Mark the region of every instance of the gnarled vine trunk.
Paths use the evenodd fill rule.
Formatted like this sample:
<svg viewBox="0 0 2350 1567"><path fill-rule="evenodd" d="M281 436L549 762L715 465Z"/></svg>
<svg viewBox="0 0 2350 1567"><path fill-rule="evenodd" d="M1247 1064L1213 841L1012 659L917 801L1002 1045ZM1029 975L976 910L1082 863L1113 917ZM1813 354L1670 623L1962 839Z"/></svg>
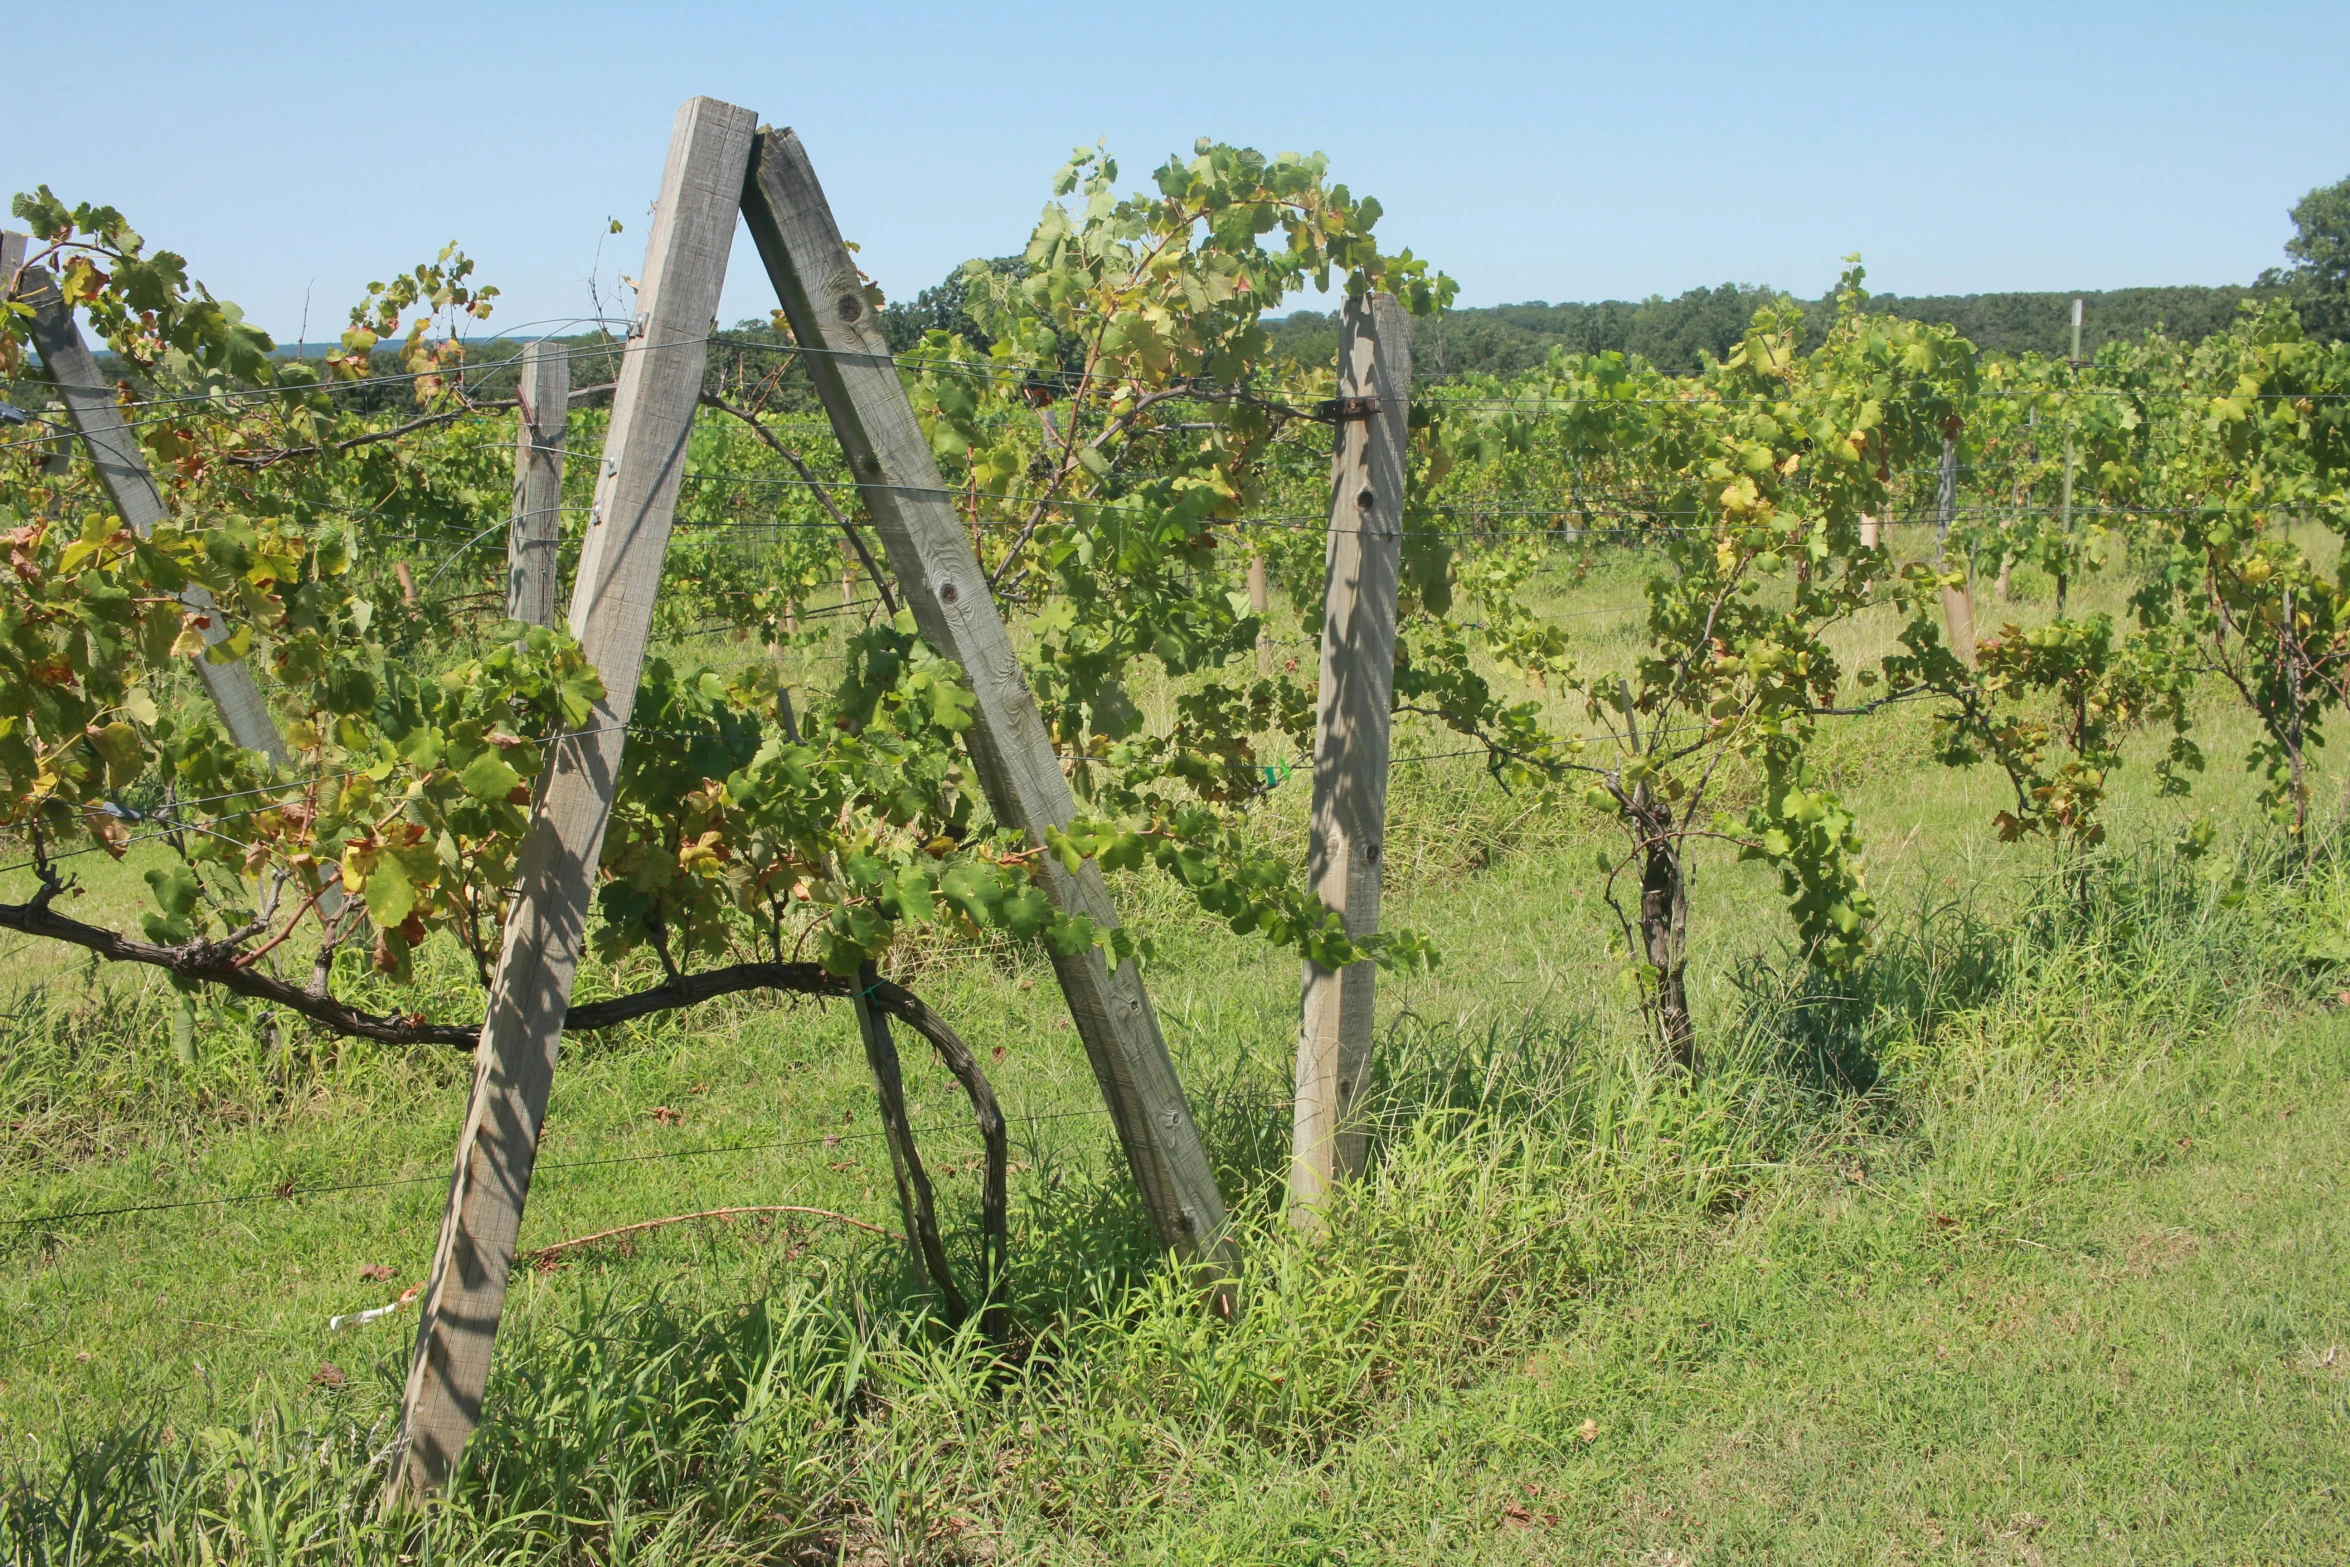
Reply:
<svg viewBox="0 0 2350 1567"><path fill-rule="evenodd" d="M1687 877L1670 805L1649 797L1644 787L1635 797L1633 811L1643 837L1641 894L1637 920L1644 960L1654 973L1651 1013L1662 1051L1673 1065L1694 1073L1696 1066L1694 1029L1688 1006L1685 981L1688 919Z"/></svg>

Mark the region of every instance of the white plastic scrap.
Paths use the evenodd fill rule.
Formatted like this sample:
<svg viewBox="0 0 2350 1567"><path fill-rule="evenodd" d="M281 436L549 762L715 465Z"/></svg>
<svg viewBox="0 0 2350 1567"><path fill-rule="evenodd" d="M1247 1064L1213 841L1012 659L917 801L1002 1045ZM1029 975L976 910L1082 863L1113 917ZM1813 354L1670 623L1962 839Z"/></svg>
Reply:
<svg viewBox="0 0 2350 1567"><path fill-rule="evenodd" d="M425 1288L425 1283L421 1281L405 1290L395 1301L383 1306L349 1314L338 1315L331 1318L328 1325L330 1331L340 1331L348 1327L360 1326L395 1314L418 1297Z"/></svg>

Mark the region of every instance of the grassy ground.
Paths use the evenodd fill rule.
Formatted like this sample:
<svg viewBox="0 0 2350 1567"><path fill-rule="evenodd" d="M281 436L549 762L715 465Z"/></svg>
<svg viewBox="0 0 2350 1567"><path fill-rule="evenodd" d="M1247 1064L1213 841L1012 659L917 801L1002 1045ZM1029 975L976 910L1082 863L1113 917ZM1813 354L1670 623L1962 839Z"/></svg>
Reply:
<svg viewBox="0 0 2350 1567"><path fill-rule="evenodd" d="M1382 982L1379 1168L1320 1248L1290 1242L1278 1222L1296 961L1225 935L1142 883L1121 896L1170 948L1152 991L1257 1258L1242 1323L1214 1324L1155 1267L1047 968L1010 950L928 953L907 977L979 1046L1014 1117L1022 1353L990 1369L928 1326L896 1246L815 1216L682 1225L576 1252L516 1288L472 1470L430 1548L459 1558L857 1560L2308 1560L2349 1550L2335 1469L2350 1415L2350 1306L2338 1161L2327 1160L2350 1044L2307 936L2350 929L2350 883L2326 863L2288 882L2262 870L2229 719L2213 713L2214 775L2184 808L2125 772L2113 811L2118 851L2086 902L2047 896L2042 858L1991 841L1992 782L1925 763L1923 716L1896 713L1836 730L1828 769L1864 810L1884 922L1877 958L1833 989L1787 968L1772 891L1751 866L1701 861L1693 974L1709 1072L1695 1088L1653 1076L1589 872L1597 825L1509 800L1458 759L1401 769L1391 823L1389 920L1422 928L1447 956L1435 973ZM171 1039L172 992L44 954L12 953L13 1001L0 1030L7 1212L49 1219L0 1234L0 1541L14 1560L417 1554L368 1511L413 1320L329 1331L328 1317L389 1301L428 1261L466 1076L461 1056L328 1046L206 1003L187 1060ZM559 1077L523 1246L723 1204L800 1204L894 1226L894 1199L851 1026L838 1010L743 1003L573 1042ZM916 1116L971 1250L976 1145L945 1074L909 1057ZM1627 657L1636 568L1609 569L1571 591L1589 661ZM2247 846L2223 866L2180 863L2161 847L2199 811ZM141 893L138 860L95 873L85 908L123 914ZM1276 831L1300 833L1301 782L1276 793ZM1405 733L1399 755L1455 750L1442 736Z"/></svg>
<svg viewBox="0 0 2350 1567"><path fill-rule="evenodd" d="M1637 1283L1491 1379L1429 1398L1319 1461L1236 1464L1191 1516L1163 1514L1148 1527L1156 1558L1190 1560L1801 1562L2312 1562L2350 1552L2350 1505L2341 1458L2350 1430L2350 1218L2338 1148L2350 1027L2331 1016L2296 1018L2230 1051L2210 1101L2168 1104L2137 1129L2188 1128L2127 1173L1951 1191L1932 1166L1880 1185L1860 1169L1815 1171L1699 1251L1647 1262ZM2030 1130L2010 1107L1954 1132L1946 1158L1977 1161Z"/></svg>

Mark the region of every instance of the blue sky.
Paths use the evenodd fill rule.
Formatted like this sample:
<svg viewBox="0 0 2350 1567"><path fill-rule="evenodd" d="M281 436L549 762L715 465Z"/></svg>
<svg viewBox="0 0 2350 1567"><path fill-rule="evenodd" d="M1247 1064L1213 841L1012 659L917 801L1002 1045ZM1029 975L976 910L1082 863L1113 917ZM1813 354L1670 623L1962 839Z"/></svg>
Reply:
<svg viewBox="0 0 2350 1567"><path fill-rule="evenodd" d="M1130 185L1199 136L1330 154L1334 175L1383 203L1382 239L1426 255L1462 282L1462 303L1636 297L1733 279L1820 293L1847 251L1864 253L1874 287L1908 293L2240 282L2279 260L2293 199L2350 173L2350 5L1783 5L1284 4L746 5L671 0L663 5L77 5L73 55L100 64L41 82L16 62L0 184L110 202L273 332L331 336L365 284L458 238L505 294L499 327L586 314L590 271L634 273L674 109L696 92L728 99L801 131L846 232L892 297L909 295L969 256L1018 249L1070 147L1106 137ZM737 250L725 299L728 320L769 307L747 239Z"/></svg>

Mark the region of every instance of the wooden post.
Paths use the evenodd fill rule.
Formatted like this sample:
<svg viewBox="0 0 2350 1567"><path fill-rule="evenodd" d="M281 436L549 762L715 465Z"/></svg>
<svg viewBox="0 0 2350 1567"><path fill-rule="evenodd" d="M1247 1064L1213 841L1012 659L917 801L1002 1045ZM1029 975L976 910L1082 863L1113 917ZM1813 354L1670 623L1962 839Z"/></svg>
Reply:
<svg viewBox="0 0 2350 1567"><path fill-rule="evenodd" d="M507 619L539 626L552 626L555 618L565 435L570 386L569 360L561 347L540 341L526 345L521 356L515 473L508 550Z"/></svg>
<svg viewBox="0 0 2350 1567"><path fill-rule="evenodd" d="M1872 550L1878 547L1880 536L1880 525L1877 517L1865 513L1861 516L1859 525L1860 547L1864 550Z"/></svg>
<svg viewBox="0 0 2350 1567"><path fill-rule="evenodd" d="M2068 547L2071 539L2076 453L2075 441L2072 433L2073 415L2068 407L2066 444L2062 479L2060 532ZM2077 297L2072 303L2070 368L2076 380L2080 365L2083 312L2083 301ZM2060 568L2055 582L2055 618L2062 620L2065 611L2068 585L2068 573Z"/></svg>
<svg viewBox="0 0 2350 1567"><path fill-rule="evenodd" d="M1073 796L979 565L897 373L877 319L802 146L789 129L766 129L759 136L743 212L900 586L927 643L966 670L975 698L974 754L980 781L996 816L1038 841L1075 816ZM1111 968L1099 949L1051 958L1160 1245L1225 1271L1238 1264L1215 1177L1137 969L1130 961ZM1057 905L1111 927L1117 920L1098 867L1089 862L1072 876L1049 854L1044 860L1044 888Z"/></svg>
<svg viewBox="0 0 2350 1567"><path fill-rule="evenodd" d="M1947 632L1953 650L1962 661L1972 666L1975 660L1975 639L1971 608L1971 583L1940 590ZM1936 561L1942 560L1947 539L1955 518L1957 478L1957 452L1955 438L1946 436L1941 457L1937 500Z"/></svg>
<svg viewBox="0 0 2350 1567"><path fill-rule="evenodd" d="M752 112L704 97L684 105L676 121L639 292L640 310L624 348L597 491L575 584L569 624L607 687L584 728L551 744L539 787L540 803L518 855L512 908L476 1055L475 1078L406 1388L394 1491L404 1500L442 1488L477 1422L610 810L652 615L755 125Z"/></svg>
<svg viewBox="0 0 2350 1567"><path fill-rule="evenodd" d="M26 235L0 233L0 277L15 281L15 301L31 306L30 334L95 467L101 485L124 522L143 538L168 518L168 509L111 387L105 381L60 290L45 269L25 266ZM290 755L245 664L197 658L195 668L237 746L264 753L281 768L290 764ZM209 592L192 586L181 598L190 610L202 613L214 608ZM224 616L214 613L202 633L209 645L230 635Z"/></svg>
<svg viewBox="0 0 2350 1567"><path fill-rule="evenodd" d="M1256 642L1257 668L1260 679L1271 674L1273 645L1267 618L1269 611L1269 587L1265 557L1260 550L1251 556L1247 573L1247 589L1252 613L1260 619L1260 627Z"/></svg>
<svg viewBox="0 0 2350 1567"><path fill-rule="evenodd" d="M1406 487L1411 356L1408 320L1391 295L1349 300L1342 313L1338 389L1340 419L1334 453L1308 865L1309 882L1326 906L1340 913L1350 938L1378 930L1403 511ZM1293 1115L1289 1218L1300 1229L1319 1230L1321 1197L1332 1183L1359 1174L1367 1141L1352 1116L1369 1064L1373 1030L1376 964L1365 960L1334 971L1308 960L1304 967Z"/></svg>

